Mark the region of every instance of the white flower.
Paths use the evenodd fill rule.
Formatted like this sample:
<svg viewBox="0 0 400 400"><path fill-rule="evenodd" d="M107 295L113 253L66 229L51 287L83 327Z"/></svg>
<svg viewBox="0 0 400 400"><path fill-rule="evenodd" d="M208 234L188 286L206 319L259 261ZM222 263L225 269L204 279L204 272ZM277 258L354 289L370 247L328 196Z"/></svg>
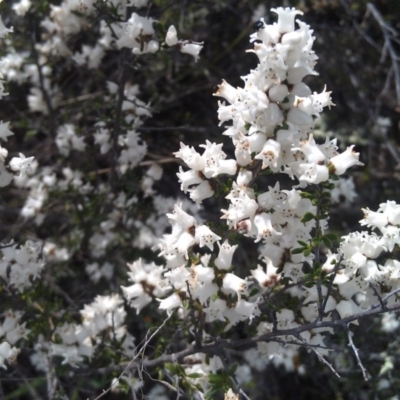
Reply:
<svg viewBox="0 0 400 400"><path fill-rule="evenodd" d="M9 165L12 170L18 172L19 172L23 177L26 173L31 171L31 164L34 159L34 157L30 157L26 158L22 153L19 153L19 157L13 157L11 160Z"/></svg>
<svg viewBox="0 0 400 400"><path fill-rule="evenodd" d="M229 245L228 241L226 239L222 245L218 241L218 245L220 249L218 256L215 260L215 265L218 269L222 270L226 270L230 268L231 266L233 255L238 245L232 245L234 246Z"/></svg>
<svg viewBox="0 0 400 400"><path fill-rule="evenodd" d="M212 232L206 225L201 225L196 228L195 234L195 238L199 244L200 247L203 247L205 245L211 250L213 250L213 243L221 239L221 237Z"/></svg>
<svg viewBox="0 0 400 400"><path fill-rule="evenodd" d="M214 191L209 182L210 181L204 180L199 185L194 188L188 190L190 194L191 195L189 195L192 200L199 205L200 204L201 204L204 199L212 197L214 193Z"/></svg>
<svg viewBox="0 0 400 400"><path fill-rule="evenodd" d="M270 138L264 145L262 151L254 158L262 160L262 169L270 167L275 171L277 170L280 157L280 153L281 147L280 143Z"/></svg>
<svg viewBox="0 0 400 400"><path fill-rule="evenodd" d="M16 13L19 16L24 16L29 10L31 6L31 1L29 0L20 0L18 3L14 4L13 4L12 8Z"/></svg>
<svg viewBox="0 0 400 400"><path fill-rule="evenodd" d="M189 168L195 170L195 171L199 171L203 170L204 166L204 160L200 154L196 152L194 148L188 146L181 142L180 145L181 148L180 151L173 153L175 156L180 158L186 163Z"/></svg>
<svg viewBox="0 0 400 400"><path fill-rule="evenodd" d="M351 300L342 300L336 305L336 309L342 319L353 315L358 313L362 311L362 309L356 304ZM353 323L358 324L358 322L357 321L353 321Z"/></svg>
<svg viewBox="0 0 400 400"><path fill-rule="evenodd" d="M118 48L122 48L124 47L131 48L133 53L138 55L149 52L153 52L158 49L158 45L153 45L154 40L151 40L154 34L153 23L156 21L152 18L142 17L135 13L134 12L126 23L122 23L123 29L116 43Z"/></svg>
<svg viewBox="0 0 400 400"><path fill-rule="evenodd" d="M258 232L257 235L255 242L258 242L263 239L266 239L272 236L280 236L283 234L282 233L275 230L272 225L271 218L272 215L264 212L260 213L262 214L257 214L254 218L254 224L256 227Z"/></svg>
<svg viewBox="0 0 400 400"><path fill-rule="evenodd" d="M299 178L300 181L306 182L310 184L318 184L325 181L329 180L329 170L325 165L321 165L312 163L306 164L300 164L299 168L302 174Z"/></svg>
<svg viewBox="0 0 400 400"><path fill-rule="evenodd" d="M8 369L7 368L4 362L7 360L14 363L17 357L20 352L20 350L16 348L11 346L8 342L5 341L0 344L0 367L4 369Z"/></svg>
<svg viewBox="0 0 400 400"><path fill-rule="evenodd" d="M362 210L364 214L364 218L360 221L359 221L361 225L365 225L368 227L378 228L380 229L388 225L388 215L384 214L385 213L371 211L369 208L362 208Z"/></svg>
<svg viewBox="0 0 400 400"><path fill-rule="evenodd" d="M258 265L256 270L251 270L251 273L256 281L258 282L261 287L269 287L274 285L278 282L280 278L280 274L277 273L278 268L274 267L271 259L267 257L263 257L267 264L266 272L262 267L263 266Z"/></svg>
<svg viewBox="0 0 400 400"><path fill-rule="evenodd" d="M168 297L164 299L158 299L156 300L160 302L159 309L166 310L169 316L172 312L172 310L180 306L181 306L182 302L180 297L175 293L173 293Z"/></svg>
<svg viewBox="0 0 400 400"><path fill-rule="evenodd" d="M239 394L234 393L231 388L227 391L229 392L226 392L224 396L224 400L239 400Z"/></svg>
<svg viewBox="0 0 400 400"><path fill-rule="evenodd" d="M400 205L396 204L396 202L394 201L387 201L386 203L382 203L379 207L378 212L382 212L386 215L387 215L389 223L393 225L400 225Z"/></svg>
<svg viewBox="0 0 400 400"><path fill-rule="evenodd" d="M274 13L278 14L278 18L277 27L279 32L282 33L290 32L294 31L295 26L294 25L294 20L296 15L303 15L303 12L294 8L287 8L280 7L276 8L272 8L271 11L276 12Z"/></svg>
<svg viewBox="0 0 400 400"><path fill-rule="evenodd" d="M247 279L242 279L234 274L230 273L227 273L223 279L223 291L229 293L233 291L237 294L239 301L240 299L242 294L247 294Z"/></svg>
<svg viewBox="0 0 400 400"><path fill-rule="evenodd" d="M346 172L347 169L355 165L359 165L360 166L365 165L359 161L359 153L353 152L354 144L346 149L346 151L330 159L329 164L333 167L333 171L336 175L340 175Z"/></svg>
<svg viewBox="0 0 400 400"><path fill-rule="evenodd" d="M6 38L4 37L7 36L9 32L13 32L13 27L9 28L6 28L2 20L1 15L0 18L0 39Z"/></svg>
<svg viewBox="0 0 400 400"><path fill-rule="evenodd" d="M308 139L308 140L300 142L300 146L298 147L293 147L291 151L295 151L299 150L303 152L307 159L308 163L312 163L319 164L326 160L324 159L326 158L324 154L320 148L316 143L312 134L311 133Z"/></svg>
<svg viewBox="0 0 400 400"><path fill-rule="evenodd" d="M9 122L4 122L6 123L1 122L0 125L0 138L4 140L5 141L7 141L7 137L13 135L13 131L12 133L8 128L9 126Z"/></svg>
<svg viewBox="0 0 400 400"><path fill-rule="evenodd" d="M309 127L313 125L313 120L312 116L303 111L296 107L292 107L294 108L291 108L287 115L287 121L296 125L298 125L302 127Z"/></svg>
<svg viewBox="0 0 400 400"><path fill-rule="evenodd" d="M186 53L193 56L196 62L199 58L199 54L203 46L203 43L185 42L180 45L180 50L182 53Z"/></svg>
<svg viewBox="0 0 400 400"><path fill-rule="evenodd" d="M222 80L222 84L218 85L217 91L212 95L222 97L228 101L231 104L235 103L238 98L239 98L239 94L238 90L224 80Z"/></svg>

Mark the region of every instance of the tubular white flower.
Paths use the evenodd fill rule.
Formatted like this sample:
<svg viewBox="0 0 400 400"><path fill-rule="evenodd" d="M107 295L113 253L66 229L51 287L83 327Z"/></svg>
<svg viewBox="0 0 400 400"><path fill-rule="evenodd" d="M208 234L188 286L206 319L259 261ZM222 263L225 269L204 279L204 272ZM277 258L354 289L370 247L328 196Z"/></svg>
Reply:
<svg viewBox="0 0 400 400"><path fill-rule="evenodd" d="M13 157L10 162L9 165L12 170L17 172L21 172L19 173L24 176L27 172L29 172L31 168L31 164L34 159L34 157L30 157L26 158L22 153L19 153L19 157Z"/></svg>
<svg viewBox="0 0 400 400"><path fill-rule="evenodd" d="M294 31L294 20L297 14L298 15L303 15L303 12L294 8L287 8L279 7L277 8L273 8L270 10L278 14L278 20L277 24L278 30L281 33L291 32Z"/></svg>
<svg viewBox="0 0 400 400"><path fill-rule="evenodd" d="M312 116L303 111L296 107L290 109L287 116L287 121L299 126L304 127L312 126L313 124L313 120Z"/></svg>
<svg viewBox="0 0 400 400"><path fill-rule="evenodd" d="M236 89L224 80L222 80L222 82L218 87L218 88L214 94L213 92L213 96L218 96L223 98L229 102L231 104L235 103L237 99L238 101L239 95L238 90Z"/></svg>
<svg viewBox="0 0 400 400"><path fill-rule="evenodd" d="M177 174L177 175L181 184L181 190L185 193L186 193L191 185L198 184L202 182L204 180L202 179L200 171L191 170L185 171L183 169L181 165Z"/></svg>
<svg viewBox="0 0 400 400"><path fill-rule="evenodd" d="M364 214L364 218L360 221L359 221L361 225L364 225L368 227L379 228L379 229L384 227L389 224L388 215L384 214L385 213L371 211L369 208L362 208L362 210Z"/></svg>
<svg viewBox="0 0 400 400"><path fill-rule="evenodd" d="M280 143L270 138L265 144L261 152L257 155L256 155L255 159L259 159L262 160L262 170L268 167L272 167L272 169L276 171L279 165L278 164L280 157L280 153L281 147Z"/></svg>
<svg viewBox="0 0 400 400"><path fill-rule="evenodd" d="M329 178L329 169L324 165L320 165L311 163L309 164L300 164L301 175L299 178L300 181L306 182L310 184L318 184L327 181Z"/></svg>
<svg viewBox="0 0 400 400"><path fill-rule="evenodd" d="M396 202L394 201L389 201L389 199L386 203L382 203L379 207L378 212L383 212L388 218L388 222L393 225L400 225L400 205L396 204Z"/></svg>
<svg viewBox="0 0 400 400"><path fill-rule="evenodd" d="M199 185L194 188L188 190L189 194L190 192L190 197L195 203L200 204L204 199L212 197L214 193L214 191L209 182L209 181L206 180L202 182Z"/></svg>
<svg viewBox="0 0 400 400"><path fill-rule="evenodd" d="M242 168L239 172L237 178L236 182L238 186L242 186L244 187L248 185L251 181L253 177L253 173L252 172Z"/></svg>
<svg viewBox="0 0 400 400"><path fill-rule="evenodd" d="M200 247L206 246L211 250L213 250L213 245L215 241L221 240L221 237L217 235L213 232L205 225L201 225L196 228L195 234L195 238L199 244Z"/></svg>
<svg viewBox="0 0 400 400"><path fill-rule="evenodd" d="M330 159L329 164L333 167L333 171L336 175L340 175L346 172L348 168L357 165L361 166L365 165L359 161L359 153L353 152L354 144L346 149L346 151Z"/></svg>
<svg viewBox="0 0 400 400"><path fill-rule="evenodd" d="M293 147L292 151L296 151L299 150L303 152L306 157L308 162L310 163L314 163L319 164L326 160L324 159L326 158L324 154L316 143L312 134L310 134L309 139L301 142L299 147Z"/></svg>
<svg viewBox="0 0 400 400"><path fill-rule="evenodd" d="M170 315L174 309L181 306L182 304L181 298L175 293L173 293L168 297L164 299L157 299L159 298L155 299L160 302L159 307L159 309L164 310L166 310L168 315Z"/></svg>
<svg viewBox="0 0 400 400"><path fill-rule="evenodd" d="M254 225L256 226L258 233L255 242L259 242L261 240L274 236L278 236L282 235L282 233L275 230L272 225L271 218L272 215L264 212L260 214L257 214L254 218Z"/></svg>
<svg viewBox="0 0 400 400"><path fill-rule="evenodd" d="M216 267L221 270L226 270L230 268L231 266L233 255L238 245L230 245L226 239L222 245L218 241L218 245L220 250L218 256L214 262Z"/></svg>
<svg viewBox="0 0 400 400"><path fill-rule="evenodd" d="M20 350L16 348L11 346L8 342L5 341L0 344L0 367L4 369L7 369L5 362L6 360L12 362L16 360L18 354L19 354Z"/></svg>
<svg viewBox="0 0 400 400"><path fill-rule="evenodd" d="M180 45L180 51L183 53L185 53L193 56L196 63L199 58L199 54L203 46L203 43L185 42Z"/></svg>
<svg viewBox="0 0 400 400"><path fill-rule="evenodd" d="M223 279L223 291L228 293L233 292L237 294L239 301L240 299L242 294L247 294L247 279L242 279L234 274L232 273L227 273Z"/></svg>
<svg viewBox="0 0 400 400"><path fill-rule="evenodd" d="M196 171L201 171L204 167L204 160L200 154L196 152L194 148L188 146L181 142L180 144L181 148L178 152L173 153L176 157L181 158L188 166L190 168Z"/></svg>

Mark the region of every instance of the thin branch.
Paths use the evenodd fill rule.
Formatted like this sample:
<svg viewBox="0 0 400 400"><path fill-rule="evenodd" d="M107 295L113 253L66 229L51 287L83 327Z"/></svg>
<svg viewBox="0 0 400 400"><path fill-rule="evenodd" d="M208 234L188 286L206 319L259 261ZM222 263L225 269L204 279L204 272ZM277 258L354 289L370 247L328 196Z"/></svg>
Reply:
<svg viewBox="0 0 400 400"><path fill-rule="evenodd" d="M51 135L55 135L56 126L54 118L55 114L51 99L45 85L45 80L40 62L38 53L36 49L36 34L34 25L34 21L30 18L31 28L31 33L30 37L31 41L31 49L35 64L37 68L38 72L39 82L40 86L47 109L49 117L49 121L51 126Z"/></svg>
<svg viewBox="0 0 400 400"><path fill-rule="evenodd" d="M143 345L139 351L138 351L136 356L131 359L129 363L125 366L123 370L117 378L114 384L110 386L107 390L103 390L103 392L93 400L97 400L99 399L108 393L112 388L114 386L118 383L125 373L129 371L129 370L138 366L138 363L135 363L135 361L139 356L143 355L144 352L146 348L149 343L154 337L165 325L172 316L173 314L172 312L155 331L147 340L147 334ZM141 363L142 368L141 369L141 373L143 370L143 360Z"/></svg>
<svg viewBox="0 0 400 400"><path fill-rule="evenodd" d="M246 393L244 392L235 375L234 373L231 378L232 379L235 386L235 391L242 394L242 395L246 400L250 400ZM219 352L221 353L217 353L222 363L224 368L226 371L230 370L230 366L226 357L226 355L224 351Z"/></svg>
<svg viewBox="0 0 400 400"><path fill-rule="evenodd" d="M172 354L164 354L153 360L143 360L140 362L135 362L137 356L130 361L127 365L122 365L97 369L97 373L104 374L121 370L127 371L129 369L136 368L139 364L141 368L154 368L169 362L175 362L193 354L198 353L214 354L222 349L230 349L248 347L254 346L257 342L266 342L278 337L285 336L295 336L303 332L318 328L333 328L337 327L341 328L345 325L351 322L371 316L379 315L384 312L381 307L379 302L366 310L345 318L337 320L331 320L321 321L317 320L311 323L284 330L275 330L271 332L251 338L241 339L223 339L217 340L211 343L203 344L201 348L193 345L179 352ZM400 302L387 307L386 311L400 311ZM394 291L390 293L381 300L385 301L395 294L400 291L400 287ZM81 375L87 372L80 371Z"/></svg>
<svg viewBox="0 0 400 400"><path fill-rule="evenodd" d="M315 347L309 345L301 335L295 335L297 338L303 342L303 346L304 346L315 354L320 361L321 362L327 366L338 378L342 378L341 377L334 368L332 364L327 361L316 349Z"/></svg>
<svg viewBox="0 0 400 400"><path fill-rule="evenodd" d="M363 365L359 355L358 350L355 346L352 337L352 333L349 328L349 327L348 323L347 325L344 325L344 327L347 333L349 341L349 345L352 349L354 354L355 354L357 361L358 364L362 372L364 380L367 381L368 381L367 371Z"/></svg>
<svg viewBox="0 0 400 400"><path fill-rule="evenodd" d="M30 394L31 398L38 400L44 400L36 390L30 383L19 367L17 367L16 370L18 375L22 378L24 385L28 390L28 391Z"/></svg>
<svg viewBox="0 0 400 400"><path fill-rule="evenodd" d="M384 36L385 46L386 47L391 59L394 72L394 77L396 90L397 104L400 104L400 69L398 63L398 57L392 44L392 39L391 35L396 36L397 32L386 23L377 9L372 3L367 3L367 9L378 23L381 29Z"/></svg>
<svg viewBox="0 0 400 400"><path fill-rule="evenodd" d="M110 182L113 188L118 180L117 165L118 167L118 143L122 128L121 126L122 122L122 109L123 103L125 99L125 85L128 79L127 68L128 54L125 48L120 56L119 75L118 87L117 96L117 100L115 108L115 114L114 125L112 135L112 166L110 176Z"/></svg>
<svg viewBox="0 0 400 400"><path fill-rule="evenodd" d="M327 303L332 291L333 285L334 280L340 267L344 257L342 254L341 257L337 263L336 263L334 268L332 272L330 273L332 274L331 279L329 285L327 289L327 293L324 300L323 305L323 310L327 309L326 308Z"/></svg>
<svg viewBox="0 0 400 400"><path fill-rule="evenodd" d="M369 283L369 285L372 289L374 293L375 297L377 297L377 298L380 303L382 310L386 311L386 305L383 301L382 298L372 283Z"/></svg>

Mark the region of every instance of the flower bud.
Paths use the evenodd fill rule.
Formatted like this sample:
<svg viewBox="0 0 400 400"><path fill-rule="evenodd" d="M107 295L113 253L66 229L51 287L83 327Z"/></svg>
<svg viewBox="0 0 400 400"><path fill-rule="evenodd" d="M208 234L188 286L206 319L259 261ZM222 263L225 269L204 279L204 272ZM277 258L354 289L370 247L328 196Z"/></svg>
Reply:
<svg viewBox="0 0 400 400"><path fill-rule="evenodd" d="M178 43L177 32L176 27L175 29L174 25L171 25L168 30L166 36L165 41L168 46L173 46L177 44Z"/></svg>
<svg viewBox="0 0 400 400"><path fill-rule="evenodd" d="M271 101L280 103L281 102L282 102L289 93L288 89L286 85L280 84L281 85L276 85L271 88L268 93L268 96Z"/></svg>

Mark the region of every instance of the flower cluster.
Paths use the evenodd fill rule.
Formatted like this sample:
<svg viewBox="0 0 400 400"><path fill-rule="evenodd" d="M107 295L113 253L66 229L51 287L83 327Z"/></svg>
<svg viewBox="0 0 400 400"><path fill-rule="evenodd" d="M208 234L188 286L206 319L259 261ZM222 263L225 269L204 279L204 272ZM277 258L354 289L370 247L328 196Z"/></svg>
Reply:
<svg viewBox="0 0 400 400"><path fill-rule="evenodd" d="M256 329L259 336L267 336L275 332L300 328L302 324L330 321L334 311L344 318L354 315L376 304L377 296L383 296L398 286L397 260L387 260L384 266L374 261L383 250L392 251L399 238L396 203L389 202L374 213L367 210L363 224L380 229L382 236L365 232L352 234L342 238L342 243L337 253L326 252L326 261L321 264L320 246L331 246L327 210L331 191L336 191L336 199L350 181L339 179L351 166L362 165L353 145L340 153L335 138L318 145L313 134L313 128L324 108L333 106L330 94L325 87L321 93L313 92L302 80L307 76L316 74L314 68L317 58L312 48L314 37L309 26L295 17L302 12L289 8L272 9L278 16L278 21L268 26L262 18L250 39L255 44L252 51L258 58L258 66L243 78L244 87L235 88L224 80L213 95L224 98L219 104L218 117L234 147L234 159L229 159L221 144L205 141L202 154L181 142L180 151L173 153L187 165L187 170L181 167L177 175L183 191L197 204L223 191L229 206L222 211L221 219L226 220L228 232L224 234L225 240L206 225L200 225L176 203L173 214L167 214L173 230L161 239L159 246L165 261L165 267L138 264L129 274L135 285L123 288L125 296L138 311L154 297L160 302L159 308L170 313L178 307L185 316L189 311L185 306L186 300L196 308L196 316L205 323L204 341L213 331L212 322L220 322L226 332L240 321L257 321ZM331 328L316 327L298 333L298 343L282 347L278 341L258 342L257 351L271 359L287 359L288 368L293 368L291 360L300 345L315 346L322 356L330 354L325 339ZM261 263L244 277L242 268L233 267L232 258L239 244L231 245L230 240L239 233L258 243ZM274 309L274 319L261 314L260 308L268 309L268 298L281 290L302 301L299 314L283 305ZM266 190L254 189L254 184L264 174L277 176L278 180ZM280 189L285 175L296 182L292 189ZM213 253L215 242L219 247L219 255L195 253L205 246ZM354 196L354 184L348 194L350 201ZM233 177L225 184L221 184L226 175ZM198 369L205 376L209 373L205 367ZM314 273L307 273L306 265L311 265ZM396 301L396 296L390 296L390 305ZM290 335L282 335L283 340L290 341ZM330 287L323 279L331 279Z"/></svg>
<svg viewBox="0 0 400 400"><path fill-rule="evenodd" d="M365 207L361 225L370 229L340 237L330 232L330 207L344 197L348 203L356 197L354 181L343 177L350 167L362 165L353 144L341 151L336 139L327 138L319 144L314 127L326 107L335 106L326 87L314 93L303 79L316 74L313 30L298 17L303 13L293 8L274 8L278 21L268 24L261 17L249 39L253 47L249 52L258 65L242 78L243 85L236 88L223 79L214 92L218 100L218 117L226 145L208 139L197 148L181 142L173 157L152 152L160 145L152 134L165 128L148 126L158 104L153 95L160 87L150 74L161 65L154 57L174 51L189 54L197 61L203 44L180 39L174 25L167 25L150 15L154 5L145 0L61 0L58 5L20 0L12 5L18 36L24 32L23 21L39 10L44 19L32 22L41 34L31 33L31 51L21 51L23 40L4 40L5 52L0 60L0 99L6 95L2 78L27 87L26 116L17 129L31 128L22 142L36 146L36 158L0 147L0 188L13 182L18 196L27 196L21 210L15 212L19 224L1 247L0 267L1 293L5 311L0 316L0 367L7 370L20 353L29 355L30 366L46 376L48 398L64 395L65 383L73 380L76 372L88 366L102 378L110 372L111 391L140 390L149 398L168 398L165 387L194 399L210 398L222 390L226 400L237 400L244 393L241 386L251 381L252 370L261 371L270 363L303 373L307 367L298 362L298 348L303 347L333 369L326 359L331 356L334 329L344 329L359 360L349 326L365 316L399 310L400 263L394 255L400 245L400 206L392 200L382 204L376 212ZM181 190L188 198L167 198L160 182L166 170L161 164L178 161L181 165L177 174ZM391 313L383 318L382 332L394 332L400 325ZM0 121L0 139L10 145L13 126ZM163 387L150 383L142 372L155 367ZM6 27L0 17L0 40L14 30ZM97 376L87 385L98 390ZM39 240L23 242L25 233ZM207 207L218 204L218 215ZM34 343L29 351L22 349L27 342ZM234 357L241 365L228 365Z"/></svg>

